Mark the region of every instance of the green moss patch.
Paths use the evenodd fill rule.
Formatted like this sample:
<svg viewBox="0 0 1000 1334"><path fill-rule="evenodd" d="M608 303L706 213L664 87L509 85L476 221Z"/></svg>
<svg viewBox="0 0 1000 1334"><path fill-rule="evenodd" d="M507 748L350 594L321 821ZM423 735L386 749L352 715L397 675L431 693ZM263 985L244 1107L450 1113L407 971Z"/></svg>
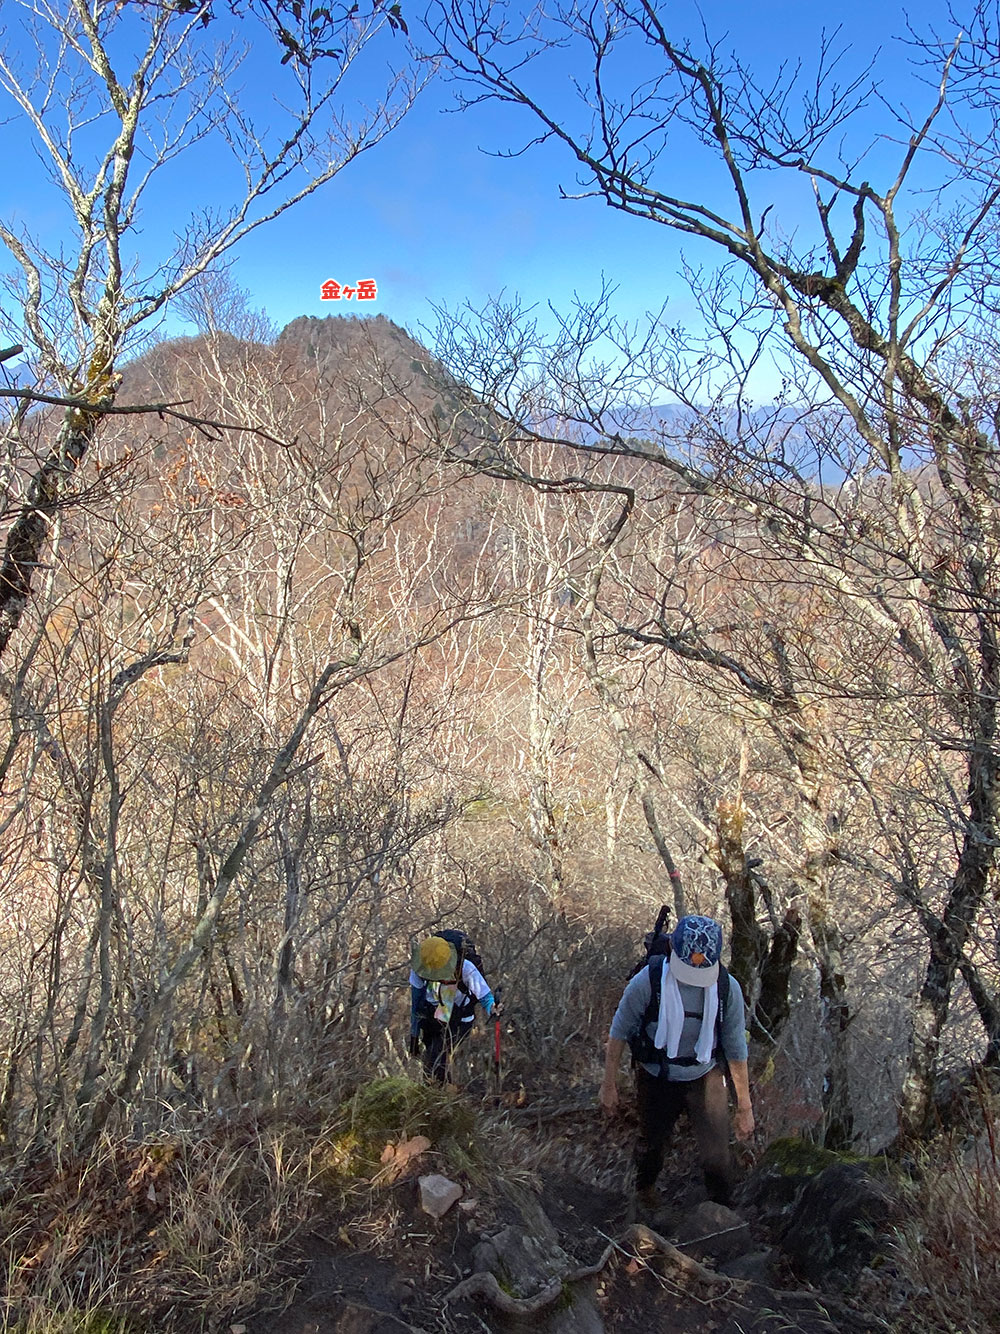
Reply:
<svg viewBox="0 0 1000 1334"><path fill-rule="evenodd" d="M384 1146L421 1135L428 1137L438 1162L453 1171L474 1172L484 1156L478 1150L478 1122L474 1110L449 1087L420 1083L401 1077L390 1077L363 1084L343 1107L338 1130L320 1156L321 1174L342 1185L350 1179L371 1179L381 1171Z"/></svg>
<svg viewBox="0 0 1000 1334"><path fill-rule="evenodd" d="M814 1176L832 1166L847 1164L861 1165L874 1173L884 1169L884 1161L880 1158L866 1157L845 1152L830 1150L801 1138L792 1136L775 1140L769 1145L760 1162L760 1168L772 1168L787 1176Z"/></svg>

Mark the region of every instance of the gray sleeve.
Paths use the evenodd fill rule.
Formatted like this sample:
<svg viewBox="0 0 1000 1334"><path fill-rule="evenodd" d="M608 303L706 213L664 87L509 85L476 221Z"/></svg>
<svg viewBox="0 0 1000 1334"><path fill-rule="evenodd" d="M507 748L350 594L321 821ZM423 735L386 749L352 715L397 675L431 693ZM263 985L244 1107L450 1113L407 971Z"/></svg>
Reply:
<svg viewBox="0 0 1000 1334"><path fill-rule="evenodd" d="M628 982L611 1024L609 1037L627 1042L639 1034L643 1016L651 997L648 967L643 967L640 972Z"/></svg>
<svg viewBox="0 0 1000 1334"><path fill-rule="evenodd" d="M745 1005L741 987L735 978L729 974L729 993L721 1035L722 1048L728 1060L737 1062L746 1061L748 1057Z"/></svg>

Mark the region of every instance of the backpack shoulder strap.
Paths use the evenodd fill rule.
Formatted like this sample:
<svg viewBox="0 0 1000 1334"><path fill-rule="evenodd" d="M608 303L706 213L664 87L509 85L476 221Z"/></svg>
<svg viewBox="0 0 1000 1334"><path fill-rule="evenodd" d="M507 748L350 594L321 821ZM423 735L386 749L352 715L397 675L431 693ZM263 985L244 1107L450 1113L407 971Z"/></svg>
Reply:
<svg viewBox="0 0 1000 1334"><path fill-rule="evenodd" d="M650 981L651 989L658 1001L662 983L663 966L665 957L664 955L656 955L650 961L648 965L650 976Z"/></svg>
<svg viewBox="0 0 1000 1334"><path fill-rule="evenodd" d="M631 1050L633 1068L640 1063L652 1063L660 1060L660 1053L656 1051L647 1032L647 1026L657 1020L659 1012L663 956L659 955L652 958L636 967L630 977L629 981L641 975L644 969L648 971L650 997L643 1012L638 1031L628 1043Z"/></svg>
<svg viewBox="0 0 1000 1334"><path fill-rule="evenodd" d="M650 985L650 998L643 1016L643 1026L657 1018L659 1014L664 956L660 955L652 958L647 965Z"/></svg>
<svg viewBox="0 0 1000 1334"><path fill-rule="evenodd" d="M722 1046L722 1034L730 998L730 975L725 966L720 963L718 982L718 1006L716 1020L715 1049L725 1068L725 1056Z"/></svg>

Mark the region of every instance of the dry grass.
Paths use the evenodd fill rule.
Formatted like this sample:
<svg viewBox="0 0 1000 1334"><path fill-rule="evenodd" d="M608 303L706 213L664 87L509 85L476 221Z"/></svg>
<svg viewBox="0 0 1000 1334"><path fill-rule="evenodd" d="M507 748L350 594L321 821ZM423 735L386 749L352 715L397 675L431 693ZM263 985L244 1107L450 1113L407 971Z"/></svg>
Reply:
<svg viewBox="0 0 1000 1334"><path fill-rule="evenodd" d="M140 1145L104 1141L87 1161L41 1164L6 1197L0 1210L4 1250L3 1327L19 1334L128 1334L134 1329L213 1330L252 1304L277 1267L281 1250L308 1211L312 1189L313 1144L301 1128L283 1126L248 1129L195 1128Z"/></svg>
<svg viewBox="0 0 1000 1334"><path fill-rule="evenodd" d="M505 1161L512 1184L530 1176L517 1166L525 1145L498 1114L486 1115L449 1088L392 1077L364 1084L323 1123L200 1124L138 1144L104 1139L88 1159L40 1162L0 1199L0 1234L2 1238L0 1327L12 1334L144 1334L151 1329L177 1332L225 1330L276 1288L296 1230L306 1221L334 1214L361 1236L367 1220L379 1219L378 1236L387 1239L386 1214L393 1206L390 1176L381 1158L386 1145L425 1133L434 1145L420 1167L463 1176L471 1185L495 1183ZM286 1267L280 1287L291 1293Z"/></svg>
<svg viewBox="0 0 1000 1334"><path fill-rule="evenodd" d="M27 1317L4 1327L12 1334L134 1334L135 1327L126 1320L99 1307L83 1310L55 1311L37 1308Z"/></svg>
<svg viewBox="0 0 1000 1334"><path fill-rule="evenodd" d="M998 1124L994 1110L984 1107L984 1126L975 1140L949 1144L923 1159L912 1194L910 1221L903 1230L884 1281L883 1301L896 1315L895 1329L904 1334L995 1334L1000 1310L1000 1162L996 1132Z"/></svg>

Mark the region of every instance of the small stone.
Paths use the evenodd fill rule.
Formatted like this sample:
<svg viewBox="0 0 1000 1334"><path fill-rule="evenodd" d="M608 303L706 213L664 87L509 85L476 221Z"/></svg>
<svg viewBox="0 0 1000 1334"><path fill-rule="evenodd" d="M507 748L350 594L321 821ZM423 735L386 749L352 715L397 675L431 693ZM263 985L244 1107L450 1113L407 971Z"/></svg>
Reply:
<svg viewBox="0 0 1000 1334"><path fill-rule="evenodd" d="M498 1275L502 1268L498 1252L495 1246L489 1241L482 1241L475 1246L472 1253L472 1260L474 1272L486 1272Z"/></svg>
<svg viewBox="0 0 1000 1334"><path fill-rule="evenodd" d="M436 1219L440 1219L461 1198L463 1191L461 1186L438 1174L432 1174L419 1178L420 1204L422 1210Z"/></svg>
<svg viewBox="0 0 1000 1334"><path fill-rule="evenodd" d="M711 1202L704 1202L679 1219L675 1220L675 1236L684 1253L696 1259L724 1262L747 1253L752 1245L749 1228L741 1216L725 1206Z"/></svg>
<svg viewBox="0 0 1000 1334"><path fill-rule="evenodd" d="M763 1284L769 1286L773 1285L776 1265L776 1255L771 1249L738 1256L719 1265L719 1272L735 1279Z"/></svg>

